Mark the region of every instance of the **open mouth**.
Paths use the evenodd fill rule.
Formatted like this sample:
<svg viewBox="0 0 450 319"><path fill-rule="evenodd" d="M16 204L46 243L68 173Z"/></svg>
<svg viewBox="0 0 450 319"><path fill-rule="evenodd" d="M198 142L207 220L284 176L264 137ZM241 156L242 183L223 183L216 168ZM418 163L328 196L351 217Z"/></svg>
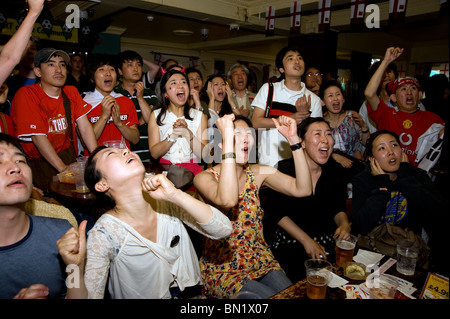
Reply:
<svg viewBox="0 0 450 319"><path fill-rule="evenodd" d="M415 103L414 99L411 97L407 97L406 100L406 104L411 105Z"/></svg>
<svg viewBox="0 0 450 319"><path fill-rule="evenodd" d="M20 179L16 179L14 180L6 186L9 186L7 187L14 186L19 186L24 185L24 182Z"/></svg>
<svg viewBox="0 0 450 319"><path fill-rule="evenodd" d="M178 92L176 96L177 96L177 99L181 100L179 101L184 101L186 96L184 91L179 91L181 92Z"/></svg>
<svg viewBox="0 0 450 319"><path fill-rule="evenodd" d="M129 164L137 159L135 157L134 155L129 155L126 160L126 164Z"/></svg>
<svg viewBox="0 0 450 319"><path fill-rule="evenodd" d="M395 165L397 162L398 161L394 158L389 160L389 165Z"/></svg>
<svg viewBox="0 0 450 319"><path fill-rule="evenodd" d="M327 147L321 147L323 148L319 148L319 154L323 156L328 156L329 148Z"/></svg>

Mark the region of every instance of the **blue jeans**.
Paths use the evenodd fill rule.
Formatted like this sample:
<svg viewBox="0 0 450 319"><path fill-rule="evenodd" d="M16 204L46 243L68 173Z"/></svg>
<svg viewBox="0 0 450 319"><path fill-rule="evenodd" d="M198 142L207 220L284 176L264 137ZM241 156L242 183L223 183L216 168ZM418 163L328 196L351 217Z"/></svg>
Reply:
<svg viewBox="0 0 450 319"><path fill-rule="evenodd" d="M257 295L262 299L266 299L272 296L282 290L292 285L292 283L282 270L276 270L270 272L266 275L264 277L253 280L248 281L242 288L240 292L248 291L253 293Z"/></svg>

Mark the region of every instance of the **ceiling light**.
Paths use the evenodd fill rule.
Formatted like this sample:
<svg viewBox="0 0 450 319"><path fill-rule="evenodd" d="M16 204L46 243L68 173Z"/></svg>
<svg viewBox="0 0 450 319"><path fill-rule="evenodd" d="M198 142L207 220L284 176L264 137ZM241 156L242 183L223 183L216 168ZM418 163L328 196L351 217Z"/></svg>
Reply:
<svg viewBox="0 0 450 319"><path fill-rule="evenodd" d="M190 30L179 29L177 30L173 30L172 33L177 36L191 36L195 33L194 32Z"/></svg>

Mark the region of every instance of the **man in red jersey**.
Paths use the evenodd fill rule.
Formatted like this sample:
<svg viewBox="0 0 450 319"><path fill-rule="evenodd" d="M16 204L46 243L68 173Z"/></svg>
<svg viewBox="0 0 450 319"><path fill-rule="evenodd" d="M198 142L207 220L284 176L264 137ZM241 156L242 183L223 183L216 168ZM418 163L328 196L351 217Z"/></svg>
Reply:
<svg viewBox="0 0 450 319"><path fill-rule="evenodd" d="M66 52L50 48L44 48L36 54L34 62L34 72L40 79L39 83L26 86L18 90L12 102L11 115L16 134L29 158L33 173L33 184L45 192L53 177L58 173L66 170L71 163L75 162L78 151L76 140L78 131L79 137L90 151L94 150L97 145L92 127L85 115L91 110L92 106L84 102L76 88L72 86L65 86L67 75L67 65L69 58Z"/></svg>
<svg viewBox="0 0 450 319"><path fill-rule="evenodd" d="M397 105L398 111L387 106L385 102L377 95L377 90L387 67L390 63L394 61L403 53L403 49L396 47L391 47L386 50L385 56L380 65L370 80L365 90L365 94L368 104L367 103L368 114L377 125L379 130L385 129L395 132L399 137L403 151L407 154L409 162L416 166L416 148L418 139L432 124L436 123L444 125L444 121L436 114L428 111L423 111L419 109L419 105L422 95L422 91L419 83L416 79L411 77L399 78L389 83L388 86L391 100ZM439 135L443 134L444 129L442 129Z"/></svg>

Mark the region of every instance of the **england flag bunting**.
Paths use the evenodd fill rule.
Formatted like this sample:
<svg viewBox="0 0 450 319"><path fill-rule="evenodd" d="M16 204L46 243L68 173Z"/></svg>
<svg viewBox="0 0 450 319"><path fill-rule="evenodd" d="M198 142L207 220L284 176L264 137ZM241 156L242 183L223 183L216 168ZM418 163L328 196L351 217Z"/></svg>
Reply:
<svg viewBox="0 0 450 319"><path fill-rule="evenodd" d="M162 65L164 61L163 58L162 54L160 53L154 53L154 61L156 65L157 63L160 67Z"/></svg>
<svg viewBox="0 0 450 319"><path fill-rule="evenodd" d="M291 33L300 33L301 19L301 1L293 1L295 2L291 2L290 11L290 25L291 25L290 29Z"/></svg>
<svg viewBox="0 0 450 319"><path fill-rule="evenodd" d="M365 0L351 0L351 12L350 16L351 22L352 25L356 25L360 24L364 22L365 6Z"/></svg>
<svg viewBox="0 0 450 319"><path fill-rule="evenodd" d="M407 0L389 0L389 21L392 22L403 22L404 19L406 14Z"/></svg>
<svg viewBox="0 0 450 319"><path fill-rule="evenodd" d="M319 0L318 3L318 18L319 32L322 32L328 30L330 26L330 14L331 0Z"/></svg>
<svg viewBox="0 0 450 319"><path fill-rule="evenodd" d="M274 35L275 21L275 7L273 6L268 6L266 9L265 28L265 30L266 36L270 36Z"/></svg>

